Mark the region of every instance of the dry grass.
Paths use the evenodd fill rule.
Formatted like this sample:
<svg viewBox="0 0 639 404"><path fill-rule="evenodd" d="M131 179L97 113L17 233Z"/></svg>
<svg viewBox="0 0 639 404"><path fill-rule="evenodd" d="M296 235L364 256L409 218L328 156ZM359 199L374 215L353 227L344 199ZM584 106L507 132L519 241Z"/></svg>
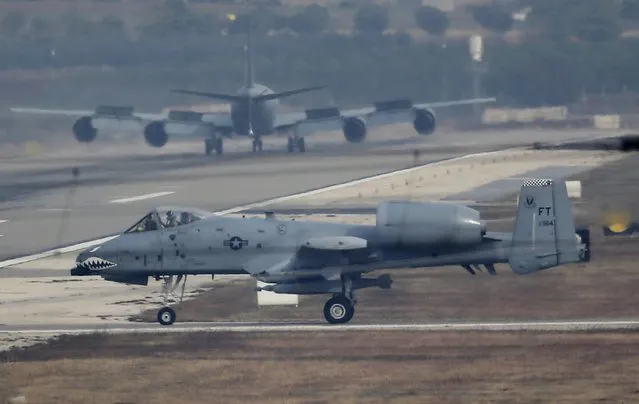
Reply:
<svg viewBox="0 0 639 404"><path fill-rule="evenodd" d="M244 334L207 334L139 336L129 335L103 337L99 335L65 338L48 346L35 347L11 356L10 361L0 365L0 371L6 371L14 393L19 392L31 403L79 403L256 402L274 403L289 402L443 403L454 402L557 402L628 401L639 399L635 374L639 371L639 333L541 333L433 332L344 332L340 333Z"/></svg>

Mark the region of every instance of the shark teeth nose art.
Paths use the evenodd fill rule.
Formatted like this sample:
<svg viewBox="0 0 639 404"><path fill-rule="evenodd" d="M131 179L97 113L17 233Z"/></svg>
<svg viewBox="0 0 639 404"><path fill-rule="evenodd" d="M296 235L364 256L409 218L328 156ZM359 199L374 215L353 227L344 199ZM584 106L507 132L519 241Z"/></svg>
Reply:
<svg viewBox="0 0 639 404"><path fill-rule="evenodd" d="M114 267L118 265L102 258L96 257L90 257L82 262L79 266L92 270L100 270L109 269Z"/></svg>

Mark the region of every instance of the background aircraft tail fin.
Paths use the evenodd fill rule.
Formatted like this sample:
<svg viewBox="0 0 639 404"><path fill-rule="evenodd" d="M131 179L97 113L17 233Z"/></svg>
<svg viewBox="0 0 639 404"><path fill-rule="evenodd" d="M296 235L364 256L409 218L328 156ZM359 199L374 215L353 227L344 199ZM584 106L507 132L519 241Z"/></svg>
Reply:
<svg viewBox="0 0 639 404"><path fill-rule="evenodd" d="M587 261L591 258L589 252L590 236L587 228L576 231L570 202L565 182L546 179L530 179L523 183L520 191L510 256L509 263L513 271L519 274L526 274L569 263Z"/></svg>

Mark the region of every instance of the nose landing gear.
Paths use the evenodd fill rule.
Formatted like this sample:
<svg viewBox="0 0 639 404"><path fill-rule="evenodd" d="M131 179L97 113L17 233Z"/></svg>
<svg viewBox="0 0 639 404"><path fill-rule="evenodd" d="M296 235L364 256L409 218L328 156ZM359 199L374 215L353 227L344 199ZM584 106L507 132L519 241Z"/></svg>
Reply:
<svg viewBox="0 0 639 404"><path fill-rule="evenodd" d="M176 319L176 313L169 305L170 300L181 303L183 300L185 290L187 275L178 275L174 284L174 275L162 276L163 284L162 291L164 307L159 310L157 314L157 322L165 326L172 325ZM176 289L180 286L180 282L182 284L181 293L179 297L175 294ZM159 277L155 278L159 280Z"/></svg>

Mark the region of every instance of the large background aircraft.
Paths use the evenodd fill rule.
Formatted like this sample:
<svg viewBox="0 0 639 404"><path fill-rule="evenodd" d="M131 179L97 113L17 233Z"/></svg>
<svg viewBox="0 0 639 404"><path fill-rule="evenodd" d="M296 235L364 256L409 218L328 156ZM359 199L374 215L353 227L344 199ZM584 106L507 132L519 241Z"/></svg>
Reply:
<svg viewBox="0 0 639 404"><path fill-rule="evenodd" d="M414 129L421 135L431 135L436 127L436 117L432 108L493 102L496 98L480 98L441 102L414 104L410 99L400 99L376 102L371 106L358 109L341 110L337 107L310 109L300 112L277 112L277 106L281 98L321 89L327 86L317 86L278 92L255 82L252 54L252 32L250 21L245 50L245 84L233 94L227 94L179 89L171 91L230 102L230 112L202 113L193 111L171 110L166 113L138 113L130 106L99 106L94 110L55 110L32 108L11 108L11 112L22 113L53 114L79 117L73 126L74 137L80 142L89 143L96 139L98 132L122 130L143 131L146 143L151 146L160 148L166 144L170 136L182 136L202 133L205 138L205 152L208 156L214 149L218 155L223 153L223 139L232 135L246 136L252 139L253 152L261 151L263 146L262 137L279 133L288 133L288 152L305 152L304 136L319 131L342 129L347 142L360 143L366 138L367 128L402 122L412 121Z"/></svg>

